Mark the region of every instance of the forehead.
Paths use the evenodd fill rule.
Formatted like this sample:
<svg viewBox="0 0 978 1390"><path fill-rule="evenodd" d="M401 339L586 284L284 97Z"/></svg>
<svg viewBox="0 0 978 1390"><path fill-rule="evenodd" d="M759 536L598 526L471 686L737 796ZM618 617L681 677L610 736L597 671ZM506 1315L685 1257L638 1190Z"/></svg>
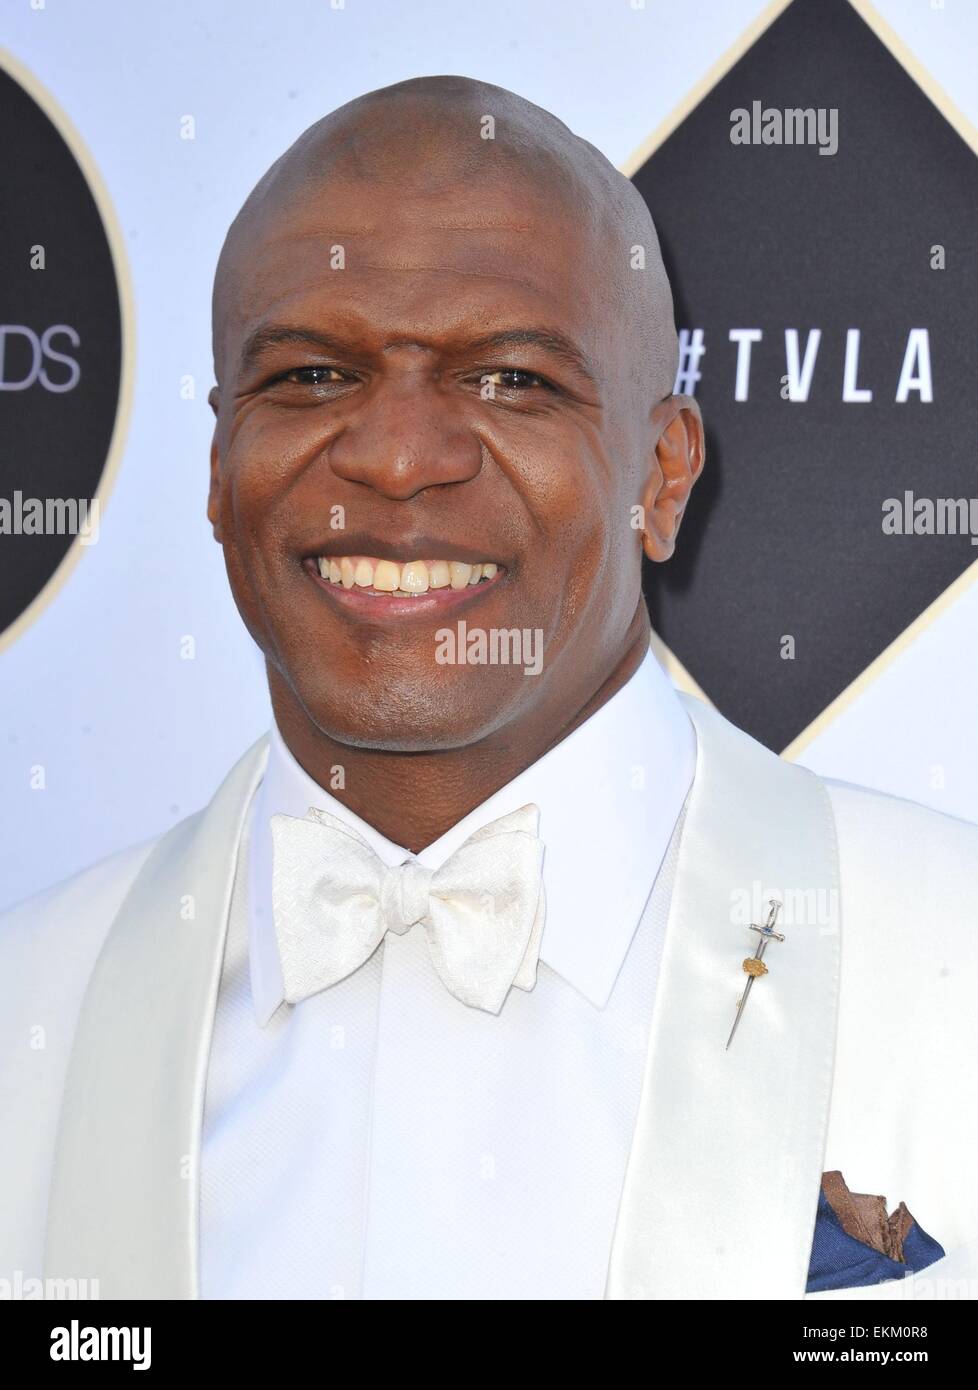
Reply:
<svg viewBox="0 0 978 1390"><path fill-rule="evenodd" d="M600 210L524 179L458 182L440 187L334 180L261 210L247 226L235 250L223 298L224 344L232 370L244 339L267 322L323 328L332 318L357 325L365 336L430 339L491 331L495 326L518 327L543 322L573 336L584 351L602 352L615 335L615 271L628 260L623 234L606 224Z"/></svg>

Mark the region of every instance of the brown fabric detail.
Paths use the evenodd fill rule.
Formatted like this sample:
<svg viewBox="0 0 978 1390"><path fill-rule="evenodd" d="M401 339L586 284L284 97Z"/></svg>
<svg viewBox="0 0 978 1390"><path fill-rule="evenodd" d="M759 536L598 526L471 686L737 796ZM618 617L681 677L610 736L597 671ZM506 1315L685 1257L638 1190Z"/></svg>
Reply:
<svg viewBox="0 0 978 1390"><path fill-rule="evenodd" d="M887 1215L885 1196L855 1193L850 1191L840 1170L823 1173L821 1186L825 1196L847 1234L897 1262L904 1263L903 1243L915 1220L902 1201L891 1215Z"/></svg>
<svg viewBox="0 0 978 1390"><path fill-rule="evenodd" d="M895 1253L890 1257L904 1263L903 1244L911 1228L915 1224L914 1218L902 1200L898 1207L889 1217L889 1223L892 1246Z"/></svg>

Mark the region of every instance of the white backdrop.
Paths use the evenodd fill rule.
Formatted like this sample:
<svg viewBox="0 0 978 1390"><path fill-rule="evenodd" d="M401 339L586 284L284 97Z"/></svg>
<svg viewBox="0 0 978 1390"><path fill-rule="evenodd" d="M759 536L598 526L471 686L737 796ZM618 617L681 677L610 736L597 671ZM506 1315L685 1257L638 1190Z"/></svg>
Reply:
<svg viewBox="0 0 978 1390"><path fill-rule="evenodd" d="M136 297L136 374L133 410L121 469L103 511L99 544L87 548L56 599L0 658L0 906L51 884L107 853L158 832L206 801L236 756L266 727L269 716L261 663L235 612L204 513L212 417L205 398L211 382L209 300L212 272L226 227L259 175L309 123L361 92L420 74L463 73L511 88L552 111L618 163L623 162L765 7L757 0L648 1L637 10L631 0L349 0L335 10L329 0L48 0L0 1L0 42L52 92L84 140L108 188L125 240ZM943 615L807 749L801 760L821 772L895 792L978 822L977 583ZM972 0L880 0L876 7L973 124L978 124L978 5ZM182 400L179 385L188 373L196 380L195 400ZM195 117L196 140L180 140L180 120ZM46 789L31 790L30 768L45 767ZM196 660L180 659L183 636L196 639Z"/></svg>

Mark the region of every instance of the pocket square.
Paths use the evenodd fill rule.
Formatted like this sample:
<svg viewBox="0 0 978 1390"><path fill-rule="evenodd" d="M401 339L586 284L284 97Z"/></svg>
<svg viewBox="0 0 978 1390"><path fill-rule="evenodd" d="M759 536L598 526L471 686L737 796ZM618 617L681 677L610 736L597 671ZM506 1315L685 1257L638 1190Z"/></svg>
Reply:
<svg viewBox="0 0 978 1390"><path fill-rule="evenodd" d="M833 1170L822 1175L806 1293L865 1286L903 1277L927 1267L945 1255L942 1245L921 1229L903 1201L888 1215L885 1196L851 1192L839 1170Z"/></svg>

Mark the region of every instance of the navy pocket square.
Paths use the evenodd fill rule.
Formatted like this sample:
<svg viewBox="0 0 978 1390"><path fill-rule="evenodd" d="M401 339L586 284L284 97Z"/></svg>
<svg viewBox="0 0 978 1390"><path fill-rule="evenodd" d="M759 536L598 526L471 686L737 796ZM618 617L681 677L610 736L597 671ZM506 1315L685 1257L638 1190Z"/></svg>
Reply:
<svg viewBox="0 0 978 1390"><path fill-rule="evenodd" d="M806 1293L865 1286L903 1277L926 1267L946 1255L943 1247L919 1226L903 1202L888 1216L885 1197L851 1192L839 1171L835 1170L823 1174L819 1197Z"/></svg>

